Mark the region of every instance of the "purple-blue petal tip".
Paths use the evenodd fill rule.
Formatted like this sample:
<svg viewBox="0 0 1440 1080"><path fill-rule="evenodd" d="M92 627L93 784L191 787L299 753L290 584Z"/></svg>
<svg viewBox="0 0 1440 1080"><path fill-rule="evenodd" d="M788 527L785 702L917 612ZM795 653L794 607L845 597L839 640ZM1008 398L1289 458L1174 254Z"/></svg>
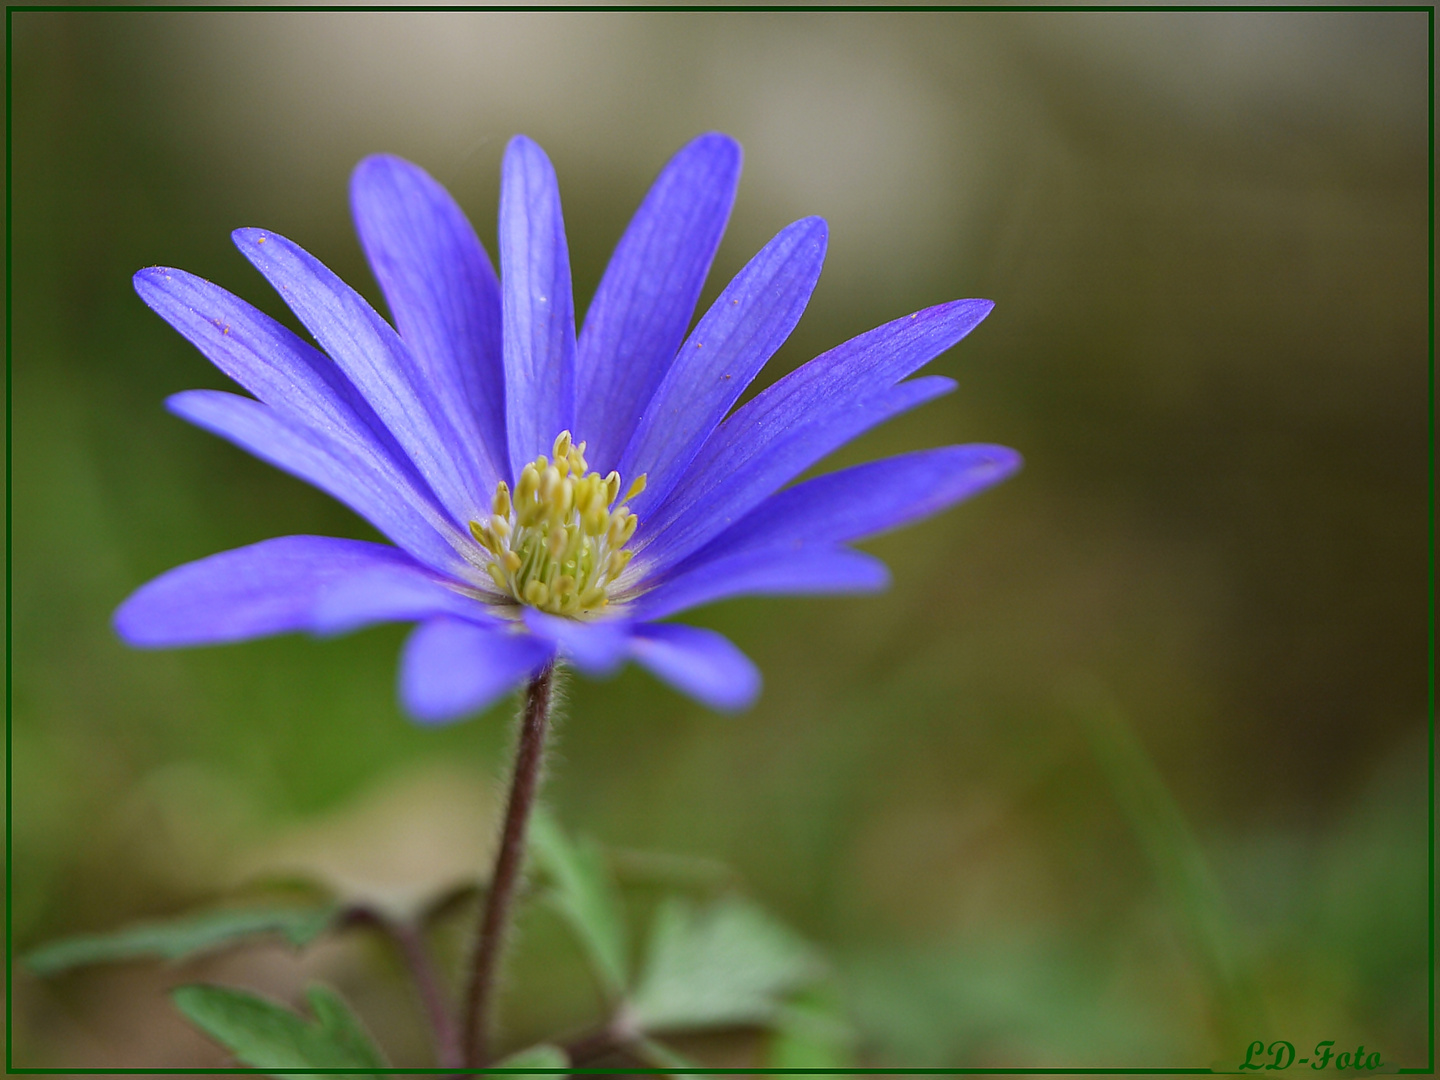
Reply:
<svg viewBox="0 0 1440 1080"><path fill-rule="evenodd" d="M722 160L737 172L743 162L743 151L741 145L734 138L722 132L714 131L697 136L685 150L701 150L714 156L717 161Z"/></svg>

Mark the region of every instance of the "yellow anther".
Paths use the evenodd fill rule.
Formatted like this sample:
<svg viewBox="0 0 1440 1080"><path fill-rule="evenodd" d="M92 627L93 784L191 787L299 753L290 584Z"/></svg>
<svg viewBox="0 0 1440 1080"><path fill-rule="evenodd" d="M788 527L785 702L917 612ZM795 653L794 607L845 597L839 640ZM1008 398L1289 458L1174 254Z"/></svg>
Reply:
<svg viewBox="0 0 1440 1080"><path fill-rule="evenodd" d="M623 538L628 519L633 516L626 510L622 508L611 515L611 522L606 534L612 547L618 547L624 543Z"/></svg>
<svg viewBox="0 0 1440 1080"><path fill-rule="evenodd" d="M582 524L585 532L591 536L598 536L605 532L609 524L609 516L602 505L592 504L583 517Z"/></svg>
<svg viewBox="0 0 1440 1080"><path fill-rule="evenodd" d="M556 614L584 619L608 606L608 585L627 567L632 554L622 549L635 533L639 521L631 511L615 503L623 482L614 470L604 477L591 473L584 456L586 443L574 441L570 431L561 431L552 444L553 459L541 454L521 469L513 489L503 482L497 484L491 504L493 513L487 522L469 522L470 534L492 556L485 569L497 586L520 602ZM630 486L627 500L645 489L643 476Z"/></svg>
<svg viewBox="0 0 1440 1080"><path fill-rule="evenodd" d="M596 496L594 476L586 476L579 480L575 485L574 508L578 515L583 516L589 508Z"/></svg>
<svg viewBox="0 0 1440 1080"><path fill-rule="evenodd" d="M539 472L534 463L525 465L516 488L516 502L521 503L528 502L537 493L539 482Z"/></svg>
<svg viewBox="0 0 1440 1080"><path fill-rule="evenodd" d="M646 487L648 474L642 473L633 481L626 493L622 502L626 502L642 493Z"/></svg>

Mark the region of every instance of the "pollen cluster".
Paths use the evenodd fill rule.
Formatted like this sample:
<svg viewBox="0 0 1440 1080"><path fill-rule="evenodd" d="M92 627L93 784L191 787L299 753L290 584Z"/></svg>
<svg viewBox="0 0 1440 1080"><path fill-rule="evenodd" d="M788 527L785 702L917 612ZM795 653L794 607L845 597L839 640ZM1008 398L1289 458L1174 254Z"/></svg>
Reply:
<svg viewBox="0 0 1440 1080"><path fill-rule="evenodd" d="M646 475L638 476L617 504L622 477L613 470L605 478L589 471L584 456L585 442L573 443L570 431L564 431L553 441L553 461L542 454L522 469L513 494L504 480L497 485L488 521L470 521L470 532L491 557L486 569L497 586L520 602L553 614L580 618L601 611L608 604L607 586L624 570L633 553L623 549L636 530L638 518L623 504L644 490Z"/></svg>

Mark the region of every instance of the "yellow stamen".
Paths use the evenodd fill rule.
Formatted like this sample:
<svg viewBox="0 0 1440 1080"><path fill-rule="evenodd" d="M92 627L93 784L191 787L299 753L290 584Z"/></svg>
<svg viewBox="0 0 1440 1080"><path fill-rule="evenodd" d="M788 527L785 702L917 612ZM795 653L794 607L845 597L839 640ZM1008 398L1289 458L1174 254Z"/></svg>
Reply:
<svg viewBox="0 0 1440 1080"><path fill-rule="evenodd" d="M603 477L590 472L584 454L586 443L574 441L570 431L562 431L552 444L552 456L540 455L521 469L513 490L504 481L497 484L491 503L492 514L486 522L469 522L470 533L490 557L484 568L493 582L517 601L551 613L577 618L593 616L609 604L608 588L628 564L633 553L623 549L634 535L639 521L623 503L645 489L645 476L638 477L622 500L616 501L623 485L619 473L613 471Z"/></svg>

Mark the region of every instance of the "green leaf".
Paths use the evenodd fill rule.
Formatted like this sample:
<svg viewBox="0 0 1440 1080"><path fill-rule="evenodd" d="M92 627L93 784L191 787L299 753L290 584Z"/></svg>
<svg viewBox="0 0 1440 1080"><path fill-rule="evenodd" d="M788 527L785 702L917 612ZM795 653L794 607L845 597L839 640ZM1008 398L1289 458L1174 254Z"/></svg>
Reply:
<svg viewBox="0 0 1440 1080"><path fill-rule="evenodd" d="M750 902L731 896L701 910L680 899L669 899L657 912L645 969L630 1006L640 1029L647 1031L676 1030L769 1024L777 1014L782 996L814 980L823 969L811 946Z"/></svg>
<svg viewBox="0 0 1440 1080"><path fill-rule="evenodd" d="M784 1069L820 1069L842 1073L853 1067L855 1034L844 1017L841 1004L834 994L817 990L809 991L785 1004L774 1021L773 1033L766 1050L766 1067Z"/></svg>
<svg viewBox="0 0 1440 1080"><path fill-rule="evenodd" d="M492 1068L496 1070L510 1069L521 1070L544 1070L558 1072L566 1072L570 1065L569 1057L562 1048L549 1044L539 1044L514 1053L496 1063Z"/></svg>
<svg viewBox="0 0 1440 1080"><path fill-rule="evenodd" d="M697 1075L682 1071L699 1068L697 1064L664 1044L650 1039L640 1039L627 1047L645 1064L661 1069L674 1070L671 1074L679 1077L683 1080L702 1080L703 1074Z"/></svg>
<svg viewBox="0 0 1440 1080"><path fill-rule="evenodd" d="M548 813L540 812L532 818L529 837L533 858L554 887L546 898L569 924L581 943L605 993L614 1001L622 994L628 982L628 935L620 898L604 854L598 845L582 837L571 842Z"/></svg>
<svg viewBox="0 0 1440 1080"><path fill-rule="evenodd" d="M225 948L247 938L277 934L297 948L307 945L329 927L338 909L334 906L294 908L260 907L214 911L162 922L143 923L109 934L75 936L35 948L23 961L36 975L47 976L81 965L144 958L160 958L172 961Z"/></svg>
<svg viewBox="0 0 1440 1080"><path fill-rule="evenodd" d="M356 1060L365 1062L370 1068L387 1068L387 1063L356 1015L336 992L322 984L313 984L306 991L307 1001L322 1030L339 1049Z"/></svg>
<svg viewBox="0 0 1440 1080"><path fill-rule="evenodd" d="M243 991L211 985L188 985L172 990L172 997L180 1011L203 1032L232 1052L241 1063L258 1069L355 1069L354 1075L373 1076L373 1070L387 1068L387 1062L344 1001L328 988L313 985L306 994L317 1019L314 1024L277 1002ZM329 1074L301 1074L290 1075L322 1077Z"/></svg>

